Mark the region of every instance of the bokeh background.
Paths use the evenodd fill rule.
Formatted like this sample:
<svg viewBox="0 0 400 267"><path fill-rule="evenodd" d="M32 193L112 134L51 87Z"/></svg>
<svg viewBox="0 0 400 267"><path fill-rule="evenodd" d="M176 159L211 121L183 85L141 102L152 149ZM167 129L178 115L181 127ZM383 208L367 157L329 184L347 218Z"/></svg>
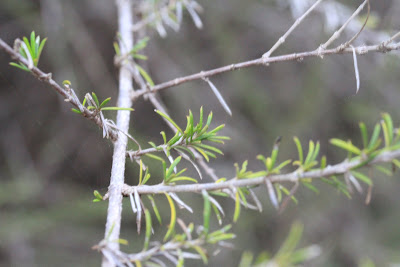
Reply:
<svg viewBox="0 0 400 267"><path fill-rule="evenodd" d="M102 258L90 248L103 238L107 203L92 203L94 189L107 192L111 166L112 144L101 137L101 131L95 125L71 112L69 104L47 86L28 74L8 65L9 56L0 51L0 266L98 266ZM292 137L297 135L306 145L309 139L321 141L321 154L326 154L330 163L340 162L347 155L328 144L330 137L351 138L359 145L358 121L364 121L370 130L384 111L392 115L396 125L400 122L399 52L385 54L369 54L358 57L361 87L357 96L352 56L348 54L305 59L301 62L289 62L245 69L217 76L211 79L221 92L233 111L232 117L226 114L204 81L195 81L159 93L172 117L184 125L189 108L197 114L200 107L214 112L214 125L226 123L223 133L233 138L223 148L226 155L211 162L219 177L233 177L233 164L248 159L250 169L258 170L264 167L255 159L258 154L269 154L276 136L282 136L280 160L297 157ZM262 188L255 190L264 204L263 213L244 209L239 221L232 229L239 236L233 241L235 248L224 250L210 260L210 266L236 266L243 251L276 253L295 219L306 225L301 245L318 244L324 252L307 266L356 266L367 258L381 266L400 263L400 186L399 171L389 177L371 169L374 182L371 204L364 205L366 194L354 194L350 200L322 182L314 182L321 192L317 195L302 187L297 193L298 205L290 204L282 215L278 215L269 202L266 190ZM44 71L51 72L57 81L70 80L79 97L83 99L85 93L94 91L102 100L111 95L113 106L117 97L117 72L113 64L113 44L117 30L115 5L113 1L99 0L64 1L56 0L1 0L0 5L0 37L11 45L15 38L29 35L32 30L48 40L39 65ZM259 57L270 48L312 1L284 0L280 1L264 0L257 1L222 0L199 2L205 10L201 15L204 25L202 30L197 29L186 11L180 32L169 29L167 38L161 38L152 27L147 32L151 39L145 52L150 58L145 64L156 83L212 68ZM293 33L274 55L314 50L330 36L362 1L345 1L335 2L327 0ZM355 44L377 44L398 30L400 25L400 2L393 0L371 1L372 16L367 28ZM141 99L134 103L130 131L143 145L150 141L161 142L159 131L164 130L171 136L169 129L154 112L150 102ZM143 237L136 234L135 218L127 200L124 204L122 237L130 241L126 251L140 251ZM138 169L136 163L127 163L126 182L136 184ZM361 15L335 44L339 44L354 34L362 23ZM183 195L184 199L201 215L202 201L199 196ZM228 214L223 223L232 222L233 201L223 201ZM163 205L164 199L159 196L158 200L166 222L169 208ZM178 215L188 221L200 221L181 210ZM155 232L162 233L166 229L158 227ZM108 117L115 118L115 113L107 112ZM197 266L198 262L189 262L188 266ZM152 178L157 179L157 167Z"/></svg>

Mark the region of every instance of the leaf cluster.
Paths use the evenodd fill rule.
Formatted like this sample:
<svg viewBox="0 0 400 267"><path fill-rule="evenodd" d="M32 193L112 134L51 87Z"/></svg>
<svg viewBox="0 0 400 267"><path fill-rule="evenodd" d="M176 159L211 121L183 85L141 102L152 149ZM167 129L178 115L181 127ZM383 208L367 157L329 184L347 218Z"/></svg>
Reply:
<svg viewBox="0 0 400 267"><path fill-rule="evenodd" d="M23 41L21 43L19 50L20 55L26 59L29 63L31 61L35 67L38 65L40 57L47 39L47 37L40 41L40 36L36 36L34 30L33 32L32 30L29 41L27 37L23 37ZM10 65L16 67L25 71L29 72L31 71L28 66L23 65L25 64L11 62Z"/></svg>

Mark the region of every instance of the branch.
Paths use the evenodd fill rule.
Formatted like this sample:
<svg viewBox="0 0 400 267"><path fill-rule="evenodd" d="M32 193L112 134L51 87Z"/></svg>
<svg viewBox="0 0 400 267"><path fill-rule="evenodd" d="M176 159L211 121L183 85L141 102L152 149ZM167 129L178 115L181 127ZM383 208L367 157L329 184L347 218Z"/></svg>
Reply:
<svg viewBox="0 0 400 267"><path fill-rule="evenodd" d="M51 86L54 90L64 98L66 102L70 102L73 106L79 109L82 113L82 115L95 123L101 128L105 127L99 115L93 112L82 106L82 105L71 88L67 87L65 88L60 85L52 79L52 74L43 72L42 70L36 67L30 65L28 61L0 38L0 49L4 51L11 56L11 58L16 60L24 64L25 66L30 67L31 73L34 76L40 81L44 82ZM114 131L109 129L108 134L113 141L117 141L117 133Z"/></svg>
<svg viewBox="0 0 400 267"><path fill-rule="evenodd" d="M266 58L261 57L256 59L228 65L217 68L178 78L169 81L147 88L142 88L136 91L132 95L132 99L134 100L141 96L172 87L192 81L202 79L224 73L239 69L262 65L267 66L273 63L292 61L301 61L305 58L312 57L322 57L326 55L344 54L353 53L353 48L346 48L342 50L340 46L339 47L325 50L319 49L312 51L290 54ZM376 45L355 47L356 54L363 55L372 52L378 52L385 53L394 50L400 50L400 43L387 44L383 43Z"/></svg>
<svg viewBox="0 0 400 267"><path fill-rule="evenodd" d="M119 250L119 239L121 222L122 202L122 188L124 184L124 177L126 158L125 158L128 139L126 135L120 134L114 145L114 149L112 166L109 190L109 204L107 214L107 219L105 233L105 240L108 240L108 247L113 250ZM132 21L132 9L130 0L116 0L118 15L119 32L121 36L120 43L121 53L124 54L131 50L133 46L133 34L130 28ZM130 61L128 59L120 63L119 80L119 88L118 107L130 108L133 104L129 95L133 92L132 79L132 75L129 68ZM130 115L130 111L118 110L116 123L118 129L123 132L128 132L129 128ZM114 262L110 262L104 251L102 267L115 266Z"/></svg>
<svg viewBox="0 0 400 267"><path fill-rule="evenodd" d="M260 185L264 183L267 178L273 183L282 182L297 182L301 179L308 178L313 178L313 179L343 174L347 172L361 164L365 163L366 159L357 159L350 162L346 160L338 164L327 167L323 169L315 170L304 172L295 171L287 174L281 174L244 179L237 179L236 177L224 182L214 183L192 184L170 186L161 184L148 186L150 185L130 186L125 184L122 191L122 195L127 195L132 194L135 188L139 194L163 194L166 192L195 192L200 193L202 190L211 191L241 187ZM384 152L367 164L370 165L380 163L389 162L396 158L400 157L400 149Z"/></svg>
<svg viewBox="0 0 400 267"><path fill-rule="evenodd" d="M300 17L295 21L295 22L284 35L279 38L278 40L272 47L269 51L264 54L263 55L264 58L268 58L280 45L284 43L287 37L293 32L295 28L301 24L301 23L311 12L319 3L323 1L324 0L318 0Z"/></svg>

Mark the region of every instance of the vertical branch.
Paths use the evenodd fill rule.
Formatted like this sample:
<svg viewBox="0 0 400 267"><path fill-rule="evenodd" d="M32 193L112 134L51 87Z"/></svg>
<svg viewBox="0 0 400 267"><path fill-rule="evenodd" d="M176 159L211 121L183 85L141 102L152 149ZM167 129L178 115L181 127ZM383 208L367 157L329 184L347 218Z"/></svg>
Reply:
<svg viewBox="0 0 400 267"><path fill-rule="evenodd" d="M118 134L118 138L114 145L113 159L112 166L109 190L109 202L105 234L107 245L110 249L119 251L119 245L118 241L120 233L121 216L122 208L122 187L124 183L125 159L126 149L128 138L120 132L128 132L129 128L130 112L120 110L117 114L116 124L119 130ZM130 0L116 0L118 15L118 30L121 36L119 46L123 55L127 53L133 48L133 34L130 28L132 24L132 8ZM119 87L118 106L127 108L132 106L132 102L130 96L133 90L132 83L132 76L129 67L129 58L120 63L119 78ZM114 262L111 262L104 256L102 267L115 266Z"/></svg>

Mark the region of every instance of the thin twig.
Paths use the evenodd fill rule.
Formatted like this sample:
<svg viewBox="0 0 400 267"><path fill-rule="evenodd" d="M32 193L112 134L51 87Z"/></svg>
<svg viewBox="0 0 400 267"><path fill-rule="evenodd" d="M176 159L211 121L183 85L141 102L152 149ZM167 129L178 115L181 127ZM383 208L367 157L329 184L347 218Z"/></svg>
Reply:
<svg viewBox="0 0 400 267"><path fill-rule="evenodd" d="M80 110L82 109L82 105L77 99L71 92L72 91L65 88L52 79L51 73L46 73L34 66L31 69L31 74L35 76L39 80L49 85L68 102L72 105ZM0 38L0 49L4 51L8 54L14 59L20 62L28 67L30 63L25 58L15 51L6 43ZM83 107L82 115L97 124L101 128L103 128L103 124L100 116L95 116L94 113ZM118 134L114 131L109 131L109 135L112 141L116 141Z"/></svg>
<svg viewBox="0 0 400 267"><path fill-rule="evenodd" d="M323 169L304 172L295 171L290 173L284 174L273 175L266 177L265 176L248 179L239 179L233 178L224 182L214 183L191 184L179 185L165 185L161 184L155 185L144 185L134 186L124 185L123 190L123 195L129 195L136 188L139 194L162 194L166 192L201 192L202 190L211 191L242 187L253 186L263 184L267 178L269 180L273 183L282 182L296 182L304 178L311 178L315 179L325 177L329 177L333 175L340 175L345 173L364 162L365 161L361 159L350 161L346 160L341 163L327 167ZM381 155L375 157L368 165L380 163L389 162L396 158L400 157L400 149L396 150L383 152Z"/></svg>
<svg viewBox="0 0 400 267"><path fill-rule="evenodd" d="M352 48L346 48L342 50L337 48L323 50L319 49L313 51L301 52L266 58L261 57L256 59L228 65L213 69L178 78L165 82L159 84L149 88L142 88L131 94L133 99L158 91L186 83L192 81L198 80L239 69L263 65L269 65L274 63L292 61L301 61L305 58L312 57L321 57L326 55L347 54L353 52ZM371 52L378 52L385 53L394 50L400 50L400 43L389 44L387 45L383 44L367 46L359 46L355 47L357 54L362 55Z"/></svg>
<svg viewBox="0 0 400 267"><path fill-rule="evenodd" d="M272 53L282 44L284 43L287 38L301 23L312 11L317 5L323 1L324 0L318 0L300 17L295 21L295 22L283 36L278 39L278 40L272 47L268 52L264 53L262 57L265 58L269 58Z"/></svg>
<svg viewBox="0 0 400 267"><path fill-rule="evenodd" d="M343 25L342 25L340 29L335 32L328 40L327 42L326 42L319 47L322 49L327 49L327 47L333 43L342 33L351 21L360 13L367 3L369 3L369 0L365 0L358 8ZM362 28L364 28L363 26Z"/></svg>

